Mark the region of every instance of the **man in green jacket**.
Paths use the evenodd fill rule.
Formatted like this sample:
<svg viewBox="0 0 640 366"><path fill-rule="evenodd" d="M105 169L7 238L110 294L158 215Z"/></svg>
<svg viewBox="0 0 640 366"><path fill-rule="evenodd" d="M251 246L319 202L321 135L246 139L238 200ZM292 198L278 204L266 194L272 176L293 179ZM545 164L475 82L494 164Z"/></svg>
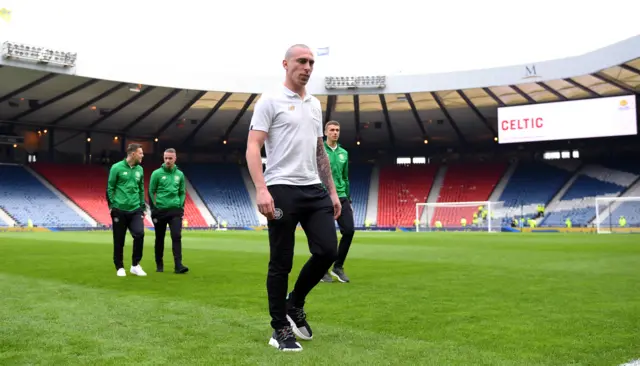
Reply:
<svg viewBox="0 0 640 366"><path fill-rule="evenodd" d="M144 235L144 225L143 221L145 209L144 190L144 171L140 165L144 155L141 144L128 144L126 158L112 165L108 179L106 197L112 220L113 240L114 247L113 259L117 272L117 276L126 276L123 261L123 252L127 228L133 237L133 251L130 272L138 276L147 276L140 264L143 255Z"/></svg>
<svg viewBox="0 0 640 366"><path fill-rule="evenodd" d="M184 174L180 171L176 165L177 158L175 149L166 149L163 156L164 164L152 173L149 186L149 204L151 208L151 215L155 229L155 259L158 273L164 271L163 257L164 251L164 242L167 225L169 225L172 242L172 250L174 258L174 273L186 273L190 269L182 264L182 247L181 242L182 220L184 213L184 206L186 195Z"/></svg>
<svg viewBox="0 0 640 366"><path fill-rule="evenodd" d="M351 205L350 190L348 171L348 153L338 142L340 134L340 124L336 121L328 121L325 126L325 136L326 134L325 149L330 161L333 179L342 207L341 215L337 220L342 235L339 244L338 255L337 259L333 265L333 269L322 278L322 282L333 282L331 275L342 283L351 281L344 272L344 263L354 236L354 223L353 210Z"/></svg>

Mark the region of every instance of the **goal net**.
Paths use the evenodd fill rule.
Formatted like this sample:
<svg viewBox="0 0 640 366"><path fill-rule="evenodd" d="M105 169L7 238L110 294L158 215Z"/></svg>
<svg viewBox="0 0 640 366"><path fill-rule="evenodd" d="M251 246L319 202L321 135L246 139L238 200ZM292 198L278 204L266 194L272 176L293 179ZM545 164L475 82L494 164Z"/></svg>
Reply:
<svg viewBox="0 0 640 366"><path fill-rule="evenodd" d="M472 202L454 202L416 203L416 215L415 226L417 232L424 231L483 231L494 232L498 230L500 226L495 220L495 215L493 211L494 202L486 201L474 201Z"/></svg>
<svg viewBox="0 0 640 366"><path fill-rule="evenodd" d="M640 197L596 197L595 202L595 225L599 234L618 233L628 233L632 231L634 227L638 227L640 223Z"/></svg>

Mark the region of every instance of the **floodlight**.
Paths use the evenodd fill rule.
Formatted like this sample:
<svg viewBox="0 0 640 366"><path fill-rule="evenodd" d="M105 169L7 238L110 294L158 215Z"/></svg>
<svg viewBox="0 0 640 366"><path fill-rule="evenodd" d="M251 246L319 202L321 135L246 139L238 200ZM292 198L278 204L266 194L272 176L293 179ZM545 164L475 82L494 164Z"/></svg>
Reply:
<svg viewBox="0 0 640 366"><path fill-rule="evenodd" d="M327 76L325 79L325 89L381 89L386 87L386 76Z"/></svg>
<svg viewBox="0 0 640 366"><path fill-rule="evenodd" d="M2 45L2 49L1 53L3 58L13 59L55 65L65 67L72 67L76 65L77 53L68 52L59 50L55 50L43 47L13 42L4 42Z"/></svg>

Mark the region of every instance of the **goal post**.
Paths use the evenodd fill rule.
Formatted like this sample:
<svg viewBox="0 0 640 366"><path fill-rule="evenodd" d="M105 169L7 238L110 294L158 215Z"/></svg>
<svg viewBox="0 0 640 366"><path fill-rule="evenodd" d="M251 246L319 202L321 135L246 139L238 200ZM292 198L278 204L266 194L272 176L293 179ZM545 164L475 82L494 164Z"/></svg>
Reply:
<svg viewBox="0 0 640 366"><path fill-rule="evenodd" d="M417 232L426 231L481 231L494 232L501 226L495 222L496 216L494 211L495 203L488 201L471 201L469 202L447 202L425 203L416 203L414 224Z"/></svg>
<svg viewBox="0 0 640 366"><path fill-rule="evenodd" d="M595 198L595 218L593 224L595 223L597 234L626 233L630 232L633 226L638 226L638 222L640 211L640 197L623 197L601 196Z"/></svg>

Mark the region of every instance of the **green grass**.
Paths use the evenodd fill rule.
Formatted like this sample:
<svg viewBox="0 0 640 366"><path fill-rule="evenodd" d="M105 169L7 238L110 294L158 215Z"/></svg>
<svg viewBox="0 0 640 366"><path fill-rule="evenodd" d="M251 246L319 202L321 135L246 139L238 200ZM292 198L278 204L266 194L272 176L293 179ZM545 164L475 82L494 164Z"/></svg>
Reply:
<svg viewBox="0 0 640 366"><path fill-rule="evenodd" d="M102 365L141 364L280 364L449 365L617 365L640 357L640 243L635 235L435 233L357 233L345 267L352 280L350 284L320 283L309 296L306 308L316 339L302 343L304 350L301 354L284 354L266 345L270 334L265 282L269 249L264 232L184 232L184 261L191 269L190 274L154 273L153 232L147 233L143 266L150 276L117 278L112 262L111 234L107 232L58 233L0 233L0 364L98 364ZM290 285L308 256L306 240L300 233ZM131 238L126 239L125 266L130 264ZM170 244L167 239L165 260L171 262Z"/></svg>

